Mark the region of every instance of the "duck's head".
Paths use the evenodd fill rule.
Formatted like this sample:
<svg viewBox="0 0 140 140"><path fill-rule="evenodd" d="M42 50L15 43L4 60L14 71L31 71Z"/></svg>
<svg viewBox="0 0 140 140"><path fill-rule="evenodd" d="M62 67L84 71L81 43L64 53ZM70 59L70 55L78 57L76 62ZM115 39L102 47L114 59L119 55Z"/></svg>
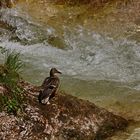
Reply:
<svg viewBox="0 0 140 140"><path fill-rule="evenodd" d="M55 68L52 68L50 71L50 75L51 77L56 75L57 74L63 74Z"/></svg>

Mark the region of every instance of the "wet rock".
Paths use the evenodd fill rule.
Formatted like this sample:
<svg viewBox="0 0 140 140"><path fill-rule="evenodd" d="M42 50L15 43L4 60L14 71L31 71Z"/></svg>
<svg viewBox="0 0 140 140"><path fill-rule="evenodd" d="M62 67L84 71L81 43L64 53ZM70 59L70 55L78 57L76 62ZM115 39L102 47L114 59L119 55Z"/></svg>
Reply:
<svg viewBox="0 0 140 140"><path fill-rule="evenodd" d="M35 44L42 43L46 45L51 45L52 47L56 47L62 49L67 48L69 44L67 43L63 37L58 36L54 29L53 29L50 27L45 28L39 25L40 24L35 24L32 22L26 19L22 18L17 15L13 15L10 13L14 12L12 10L10 11L3 9L5 10L0 11L0 34L0 40L5 40L1 38L5 38L3 37L6 36L5 39L7 40L18 42L19 42L23 45L31 45Z"/></svg>
<svg viewBox="0 0 140 140"><path fill-rule="evenodd" d="M0 0L0 8L4 7L5 8L10 8L14 6L14 4L19 0Z"/></svg>
<svg viewBox="0 0 140 140"><path fill-rule="evenodd" d="M119 116L114 115L106 110L102 108L98 107L94 104L87 101L82 100L67 94L60 92L55 98L51 100L49 105L42 105L38 103L37 98L39 88L27 83L23 82L21 84L24 88L27 99L27 103L24 103L23 114L19 116L10 115L4 112L0 112L0 136L3 140L12 139L21 139L33 140L31 139L38 140L36 139L44 140L48 139L49 140L61 140L59 139L66 140L102 140L111 135L118 130L124 129L128 123L125 119Z"/></svg>

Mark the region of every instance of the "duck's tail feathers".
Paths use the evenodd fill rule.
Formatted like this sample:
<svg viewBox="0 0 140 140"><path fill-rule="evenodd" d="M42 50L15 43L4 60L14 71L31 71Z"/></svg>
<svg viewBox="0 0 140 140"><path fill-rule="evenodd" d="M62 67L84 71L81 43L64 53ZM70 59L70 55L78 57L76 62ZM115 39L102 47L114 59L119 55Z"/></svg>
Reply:
<svg viewBox="0 0 140 140"><path fill-rule="evenodd" d="M49 101L49 97L46 98L42 100L41 101L42 104L47 104Z"/></svg>

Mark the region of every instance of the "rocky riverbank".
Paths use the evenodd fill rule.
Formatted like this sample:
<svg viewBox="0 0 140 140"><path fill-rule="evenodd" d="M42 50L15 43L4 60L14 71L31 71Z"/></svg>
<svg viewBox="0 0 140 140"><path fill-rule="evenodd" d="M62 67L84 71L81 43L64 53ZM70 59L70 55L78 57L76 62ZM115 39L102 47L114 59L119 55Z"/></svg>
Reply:
<svg viewBox="0 0 140 140"><path fill-rule="evenodd" d="M23 81L21 84L25 91L24 95L28 98L24 105L23 109L23 113L15 116L11 114L8 114L4 111L0 113L0 122L1 120L0 129L0 138L4 140L9 139L23 139L32 140L32 139L36 140L38 139L43 140L47 139L52 140L89 140L93 139L96 140L100 140L113 135L116 131L124 129L128 124L127 120L119 116L113 114L102 108L98 107L94 104L87 101L82 100L67 94L61 92L51 101L49 105L42 105L38 103L37 98L39 88ZM6 90L1 86L0 93L3 94Z"/></svg>

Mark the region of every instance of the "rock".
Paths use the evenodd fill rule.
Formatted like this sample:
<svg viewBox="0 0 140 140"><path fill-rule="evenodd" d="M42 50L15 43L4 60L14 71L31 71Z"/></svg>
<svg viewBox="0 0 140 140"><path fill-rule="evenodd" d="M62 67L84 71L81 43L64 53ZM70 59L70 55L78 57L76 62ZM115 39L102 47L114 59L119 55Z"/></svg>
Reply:
<svg viewBox="0 0 140 140"><path fill-rule="evenodd" d="M55 1L47 0L50 2L58 4L65 4L73 6L77 5L88 4L92 5L93 6L100 6L104 5L108 2L109 4L110 0L53 0Z"/></svg>
<svg viewBox="0 0 140 140"><path fill-rule="evenodd" d="M5 9L1 11L0 12L0 37L3 38L5 38L2 36L5 36L5 32L7 34L6 39L11 40L9 41L19 42L23 45L31 45L35 44L42 43L46 45L50 45L50 46L62 49L68 48L69 46L69 45L65 40L64 38L57 35L56 31L51 28L52 27L47 26L47 28L44 28L43 26L35 24L28 20L20 17L16 15L16 16L11 14L11 12L7 11ZM8 39L7 37L8 35Z"/></svg>
<svg viewBox="0 0 140 140"><path fill-rule="evenodd" d="M0 0L0 8L5 7L3 8L8 8L6 7L10 8L14 6L17 1L18 0Z"/></svg>
<svg viewBox="0 0 140 140"><path fill-rule="evenodd" d="M24 106L24 114L19 116L10 115L5 112L0 112L0 139L6 140L9 139L16 139L23 140L21 139L32 140L61 140L98 140L102 140L109 136L113 135L113 133L126 127L128 123L124 118L115 115L102 108L98 107L94 104L87 101L82 100L67 94L60 92L55 98L51 100L49 105L42 105L38 103L37 99L38 91L38 87L35 87L28 83L22 82L21 85L24 86L25 91L28 101Z"/></svg>

